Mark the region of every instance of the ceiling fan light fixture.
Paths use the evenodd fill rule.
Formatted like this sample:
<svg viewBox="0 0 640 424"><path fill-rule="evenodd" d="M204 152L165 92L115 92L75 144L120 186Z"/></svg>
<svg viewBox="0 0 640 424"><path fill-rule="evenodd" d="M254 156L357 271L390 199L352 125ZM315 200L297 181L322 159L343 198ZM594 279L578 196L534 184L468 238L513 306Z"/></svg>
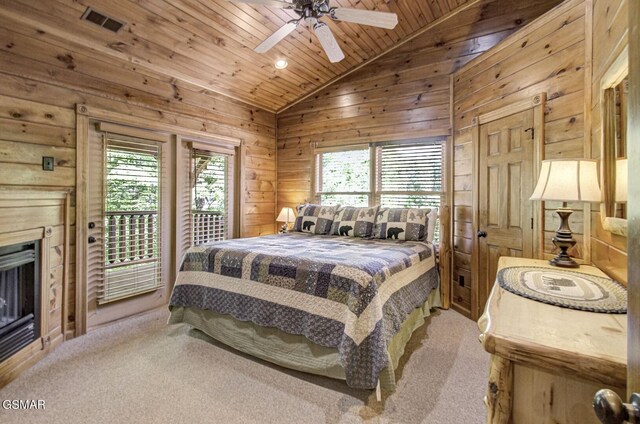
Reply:
<svg viewBox="0 0 640 424"><path fill-rule="evenodd" d="M274 67L277 69L285 69L288 65L288 63L286 59L279 59L274 63Z"/></svg>

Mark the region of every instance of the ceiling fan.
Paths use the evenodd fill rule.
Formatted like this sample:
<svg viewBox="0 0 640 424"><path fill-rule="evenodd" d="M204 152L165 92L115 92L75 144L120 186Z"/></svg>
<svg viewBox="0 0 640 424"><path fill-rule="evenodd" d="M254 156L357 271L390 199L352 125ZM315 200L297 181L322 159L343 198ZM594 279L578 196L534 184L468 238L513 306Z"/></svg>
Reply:
<svg viewBox="0 0 640 424"><path fill-rule="evenodd" d="M289 9L295 11L299 17L288 22L265 40L253 50L259 53L265 53L293 31L302 20L314 31L330 61L333 63L341 61L345 56L327 24L318 19L324 16L328 16L332 19L342 21L390 29L394 29L398 22L397 14L393 13L338 7L331 7L328 0L229 0L235 2L260 4L283 9Z"/></svg>

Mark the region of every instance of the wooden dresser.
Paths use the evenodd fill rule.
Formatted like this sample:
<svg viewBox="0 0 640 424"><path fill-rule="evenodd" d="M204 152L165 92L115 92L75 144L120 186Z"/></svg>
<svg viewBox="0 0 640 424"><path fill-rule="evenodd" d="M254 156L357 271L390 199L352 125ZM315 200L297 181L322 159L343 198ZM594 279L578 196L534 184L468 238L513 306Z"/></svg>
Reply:
<svg viewBox="0 0 640 424"><path fill-rule="evenodd" d="M481 331L480 340L486 350L491 356L488 386L485 401L487 408L487 423L539 424L552 423L599 424L591 405L595 391L604 388L611 388L625 399L626 373L626 340L627 314L608 314L588 312L553 306L513 294L495 284L478 324ZM507 257L501 257L497 269L514 266L527 266L546 267L558 271L557 267L550 266L547 261ZM599 269L589 266L582 266L574 271L606 277Z"/></svg>

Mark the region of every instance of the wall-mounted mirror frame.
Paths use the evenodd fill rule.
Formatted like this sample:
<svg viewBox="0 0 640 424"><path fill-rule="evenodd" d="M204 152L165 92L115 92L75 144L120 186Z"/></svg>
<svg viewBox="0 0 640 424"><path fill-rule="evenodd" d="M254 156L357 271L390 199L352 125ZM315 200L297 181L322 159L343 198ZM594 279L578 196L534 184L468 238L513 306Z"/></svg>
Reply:
<svg viewBox="0 0 640 424"><path fill-rule="evenodd" d="M625 210L626 195L624 200L621 200L620 192L626 193L626 172L621 172L626 162L622 159L626 158L626 109L624 101L620 102L620 93L627 79L628 71L628 47L625 47L603 76L600 82L600 107L602 120L600 150L601 164L600 168L603 199L600 209L601 222L604 230L620 236L627 237L627 223ZM621 175L625 176L624 181Z"/></svg>

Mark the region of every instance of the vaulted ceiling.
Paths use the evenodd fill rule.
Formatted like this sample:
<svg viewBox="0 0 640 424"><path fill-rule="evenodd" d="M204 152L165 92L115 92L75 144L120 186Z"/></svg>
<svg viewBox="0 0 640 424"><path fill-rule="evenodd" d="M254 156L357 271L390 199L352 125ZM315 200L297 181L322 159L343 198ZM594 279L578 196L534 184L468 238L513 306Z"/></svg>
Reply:
<svg viewBox="0 0 640 424"><path fill-rule="evenodd" d="M220 0L13 0L0 2L0 17L65 43L72 44L74 48L103 56L105 61L126 63L156 73L275 112L380 55L461 7L477 1L470 0L331 0L331 6L356 8L397 13L399 22L395 29L389 30L323 19L329 25L346 57L339 63L330 63L317 40L303 24L266 54L255 53L253 49L276 30L297 15L292 11L256 4L247 4ZM125 26L116 34L80 18L88 6L108 16L124 22ZM275 70L274 61L285 57L290 65L284 70Z"/></svg>

